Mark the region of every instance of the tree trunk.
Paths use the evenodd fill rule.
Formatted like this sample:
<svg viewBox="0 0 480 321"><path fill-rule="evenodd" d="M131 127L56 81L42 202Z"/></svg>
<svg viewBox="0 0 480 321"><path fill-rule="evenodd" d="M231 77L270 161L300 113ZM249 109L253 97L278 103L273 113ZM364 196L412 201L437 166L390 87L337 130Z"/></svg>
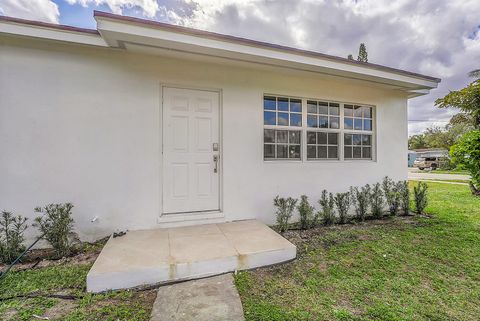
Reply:
<svg viewBox="0 0 480 321"><path fill-rule="evenodd" d="M469 180L469 184L472 194L476 196L480 197L480 189L476 188L476 187L471 180L470 182Z"/></svg>

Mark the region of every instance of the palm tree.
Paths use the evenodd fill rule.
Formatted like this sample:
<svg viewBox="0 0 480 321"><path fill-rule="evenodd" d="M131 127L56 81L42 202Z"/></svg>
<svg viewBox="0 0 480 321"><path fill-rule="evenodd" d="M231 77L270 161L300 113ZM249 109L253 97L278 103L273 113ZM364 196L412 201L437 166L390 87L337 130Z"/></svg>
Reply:
<svg viewBox="0 0 480 321"><path fill-rule="evenodd" d="M470 71L468 75L471 77L476 78L480 78L480 69L475 69L477 70Z"/></svg>

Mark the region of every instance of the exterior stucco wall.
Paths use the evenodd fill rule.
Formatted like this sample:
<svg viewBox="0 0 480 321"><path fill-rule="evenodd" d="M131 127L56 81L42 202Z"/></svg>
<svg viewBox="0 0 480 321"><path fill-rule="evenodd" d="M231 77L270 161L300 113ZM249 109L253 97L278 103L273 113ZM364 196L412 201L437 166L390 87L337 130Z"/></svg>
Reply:
<svg viewBox="0 0 480 321"><path fill-rule="evenodd" d="M268 223L274 223L272 200L276 194L296 197L306 193L315 203L323 188L333 192L344 191L350 186L376 182L386 175L396 179L406 179L407 131L407 99L401 92L377 88L370 84L336 77L320 76L313 73L226 65L154 56L130 54L119 50L94 48L3 37L0 41L0 209L11 210L33 218L33 207L53 202L73 202L76 227L82 239L92 240L106 235L116 229L139 229L159 227L158 220L161 210L161 160L161 84L172 84L190 87L220 89L222 97L222 115L223 211L227 221L249 218L256 218ZM369 104L376 106L376 161L288 162L283 161L267 162L263 160L263 93ZM90 222L97 215L98 221Z"/></svg>

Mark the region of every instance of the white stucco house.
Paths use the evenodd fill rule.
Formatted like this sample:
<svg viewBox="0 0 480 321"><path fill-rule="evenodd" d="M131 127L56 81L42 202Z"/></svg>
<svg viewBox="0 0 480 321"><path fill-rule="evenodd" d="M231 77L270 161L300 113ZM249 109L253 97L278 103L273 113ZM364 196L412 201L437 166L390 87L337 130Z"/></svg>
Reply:
<svg viewBox="0 0 480 321"><path fill-rule="evenodd" d="M96 11L96 31L0 16L0 207L33 217L33 207L54 202L72 202L77 231L83 240L93 240L117 230L131 230L240 220L254 218L269 224L275 221L272 202L275 195L298 197L306 193L315 204L323 188L335 192L380 180L385 175L398 179L407 179L407 103L409 98L427 94L441 82L437 78L369 63L362 63L319 53Z"/></svg>

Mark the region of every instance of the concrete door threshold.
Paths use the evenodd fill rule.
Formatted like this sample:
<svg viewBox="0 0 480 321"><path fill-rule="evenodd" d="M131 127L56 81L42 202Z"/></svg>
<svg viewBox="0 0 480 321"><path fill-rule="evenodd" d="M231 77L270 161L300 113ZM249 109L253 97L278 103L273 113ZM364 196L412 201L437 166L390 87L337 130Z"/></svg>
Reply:
<svg viewBox="0 0 480 321"><path fill-rule="evenodd" d="M244 316L241 301L233 280L232 273L222 275L179 283L160 287L152 310L151 321L222 321L226 320L233 321L244 321Z"/></svg>

